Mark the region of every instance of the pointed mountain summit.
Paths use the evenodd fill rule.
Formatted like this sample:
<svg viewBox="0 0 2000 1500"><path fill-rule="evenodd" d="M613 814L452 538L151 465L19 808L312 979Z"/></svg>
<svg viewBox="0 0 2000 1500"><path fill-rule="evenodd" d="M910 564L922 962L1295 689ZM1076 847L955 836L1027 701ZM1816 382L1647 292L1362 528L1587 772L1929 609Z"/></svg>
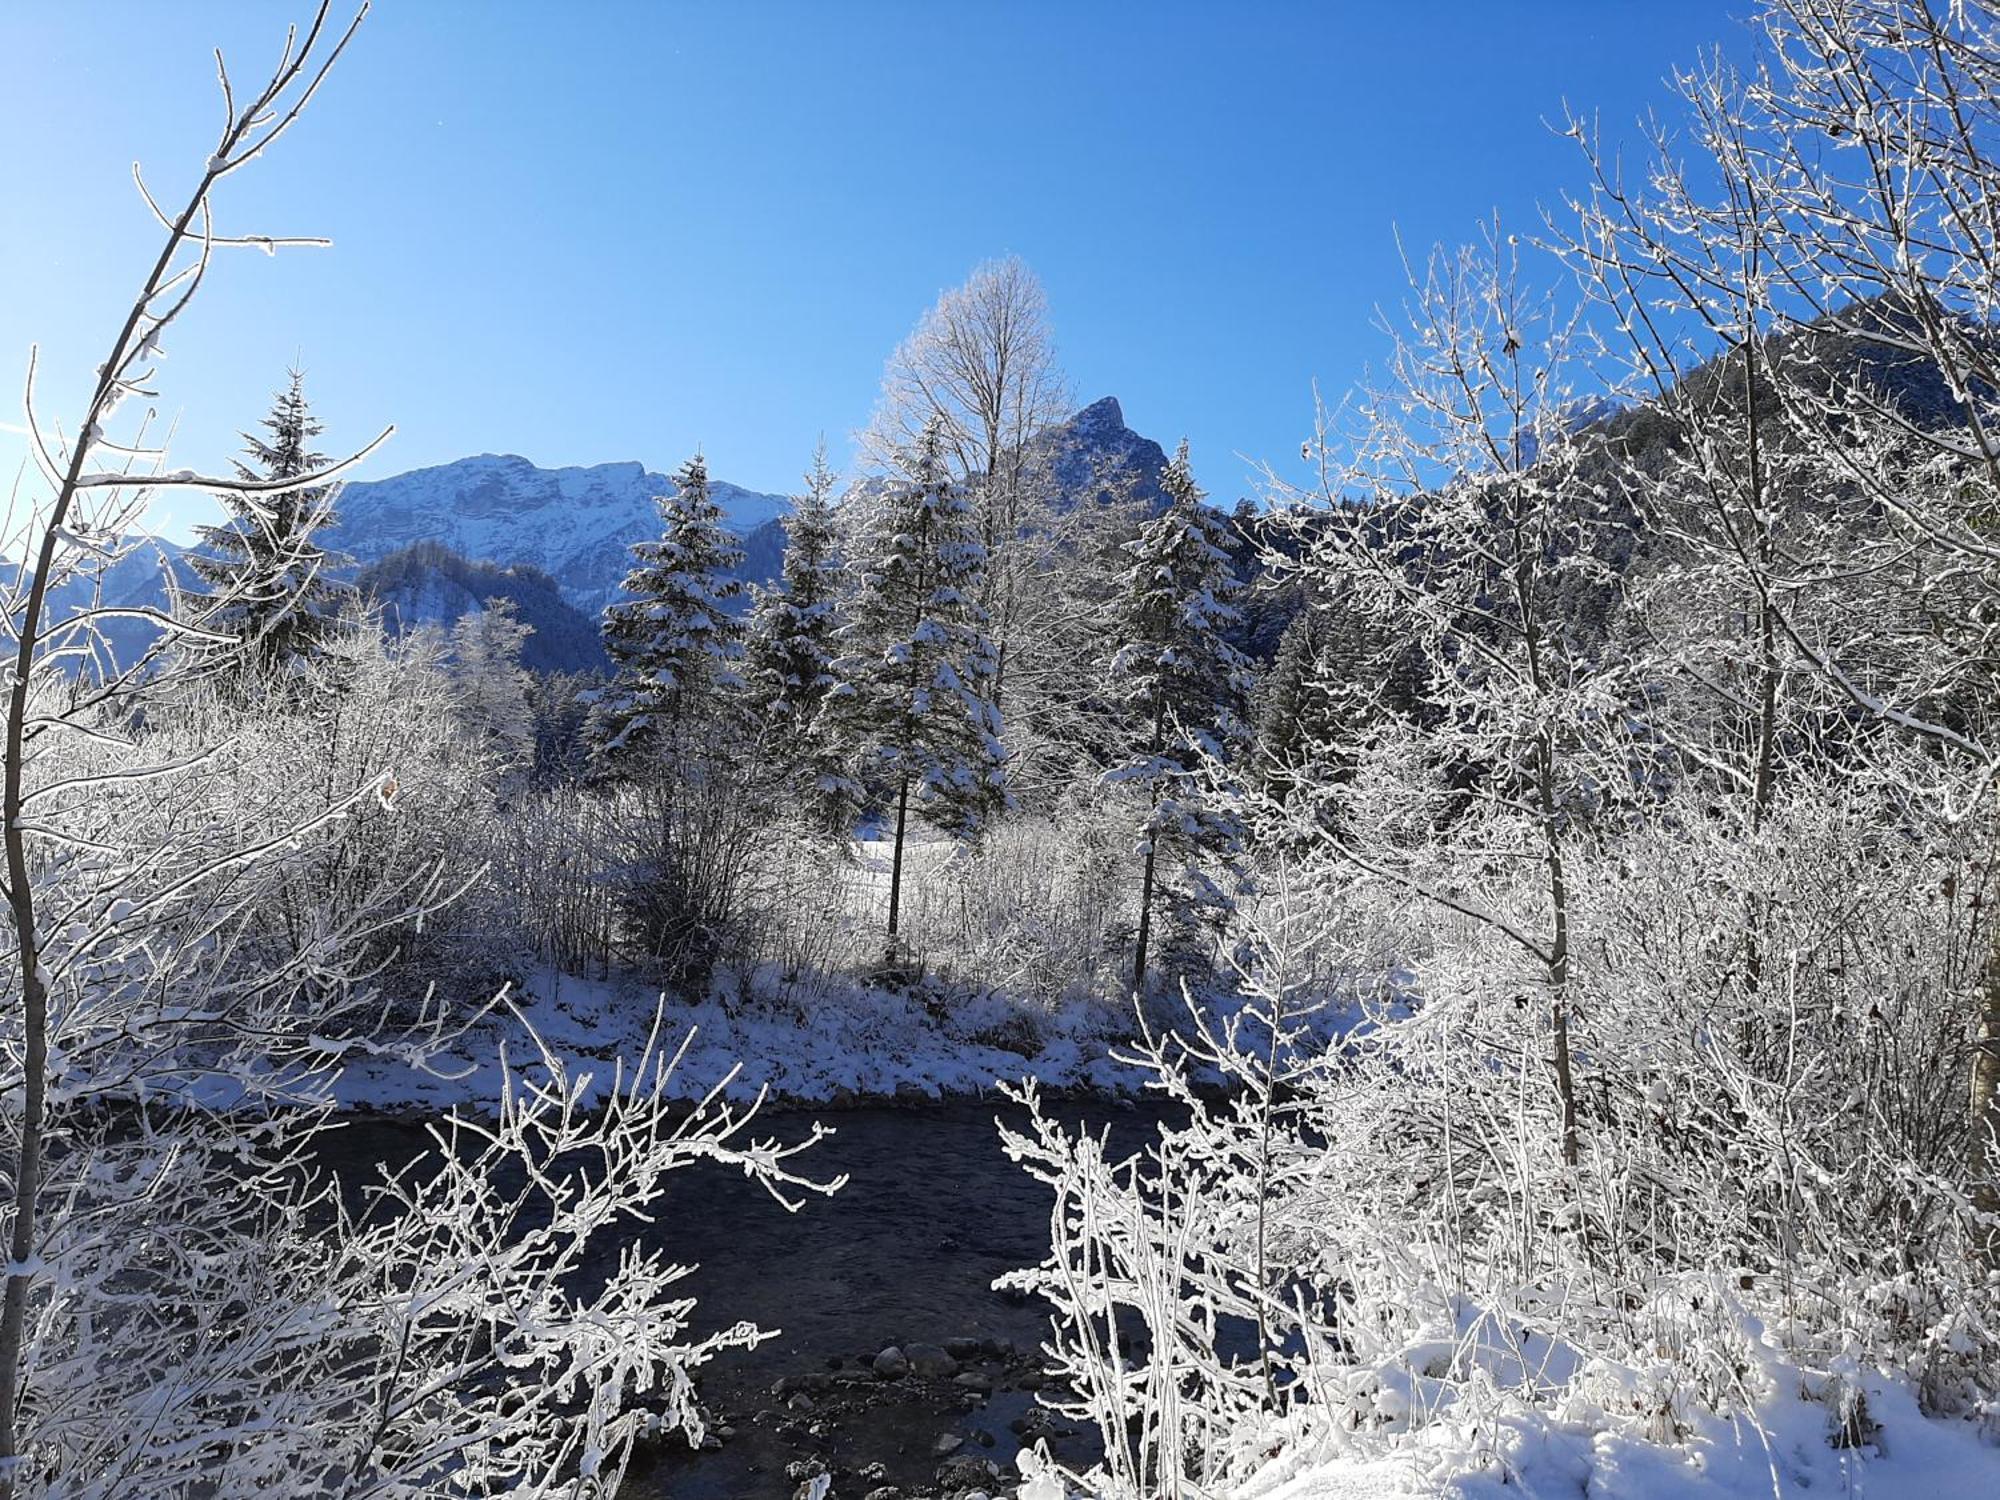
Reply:
<svg viewBox="0 0 2000 1500"><path fill-rule="evenodd" d="M1118 398L1108 395L1081 409L1067 420L1038 434L1032 445L1048 458L1062 498L1068 505L1117 498L1127 486L1131 495L1156 511L1166 504L1161 478L1167 466L1167 456L1160 444L1129 429Z"/></svg>

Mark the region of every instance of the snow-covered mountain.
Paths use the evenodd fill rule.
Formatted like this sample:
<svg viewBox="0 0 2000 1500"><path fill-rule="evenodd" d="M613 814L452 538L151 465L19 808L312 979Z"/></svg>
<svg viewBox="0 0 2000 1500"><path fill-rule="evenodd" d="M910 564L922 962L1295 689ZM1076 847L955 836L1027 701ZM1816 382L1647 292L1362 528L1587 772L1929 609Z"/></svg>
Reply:
<svg viewBox="0 0 2000 1500"><path fill-rule="evenodd" d="M405 628L423 623L449 629L458 617L495 597L507 597L536 629L526 655L541 670L576 670L603 665L594 624L631 567L630 544L660 534L655 497L673 491L673 480L634 462L545 469L520 456L486 454L379 479L349 481L339 492L336 521L320 538L328 550L349 560L334 576L363 583ZM1166 456L1159 444L1129 429L1117 398L1105 397L1037 436L1033 443L1048 456L1065 505L1087 503L1126 492L1157 506ZM782 564L788 498L714 480L710 490L746 551L739 575L754 583L774 579ZM104 581L106 603L163 604L162 559L188 582L187 547L157 541L124 558ZM153 634L143 623L125 621L112 629L121 661L136 656ZM60 614L88 603L88 589L77 584L55 602ZM880 480L863 480L851 493L866 496Z"/></svg>
<svg viewBox="0 0 2000 1500"><path fill-rule="evenodd" d="M520 456L488 454L377 480L347 482L339 496L337 524L324 536L327 546L366 566L417 542L436 542L467 559L504 565L526 564L551 575L571 604L593 616L614 597L631 564L630 543L660 534L654 497L674 492L672 479L632 462L544 470ZM785 497L751 491L724 481L712 481L711 492L731 529L744 538L783 515L789 504Z"/></svg>

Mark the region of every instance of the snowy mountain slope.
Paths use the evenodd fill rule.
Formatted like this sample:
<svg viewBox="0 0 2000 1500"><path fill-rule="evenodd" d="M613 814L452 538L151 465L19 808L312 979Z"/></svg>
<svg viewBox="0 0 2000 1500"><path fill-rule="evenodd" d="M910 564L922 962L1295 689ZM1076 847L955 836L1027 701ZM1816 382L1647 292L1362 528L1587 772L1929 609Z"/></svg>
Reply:
<svg viewBox="0 0 2000 1500"><path fill-rule="evenodd" d="M546 470L519 456L487 454L373 481L353 481L342 487L337 523L325 536L326 545L366 566L419 541L434 541L471 560L534 566L554 578L572 605L593 616L616 595L630 564L632 542L658 535L660 523L653 497L673 492L672 479L631 462ZM721 480L710 487L731 529L743 537L781 516L789 506L785 497L754 492Z"/></svg>

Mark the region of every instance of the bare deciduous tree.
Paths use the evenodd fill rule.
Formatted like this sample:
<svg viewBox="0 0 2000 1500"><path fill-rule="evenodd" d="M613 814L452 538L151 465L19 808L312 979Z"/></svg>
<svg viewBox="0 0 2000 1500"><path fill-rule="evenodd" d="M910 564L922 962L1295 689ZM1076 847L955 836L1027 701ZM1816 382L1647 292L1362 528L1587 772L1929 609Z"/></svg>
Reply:
<svg viewBox="0 0 2000 1500"><path fill-rule="evenodd" d="M939 421L955 477L966 485L989 562L980 602L992 621L998 659L993 698L1003 706L1010 644L1021 589L1032 560L1022 554L1029 534L1047 526L1048 484L1033 438L1067 414L1068 392L1060 372L1044 289L1032 270L1016 255L979 265L963 285L943 294L888 361L877 411L860 440L869 460L893 471L900 455L916 446L933 417Z"/></svg>

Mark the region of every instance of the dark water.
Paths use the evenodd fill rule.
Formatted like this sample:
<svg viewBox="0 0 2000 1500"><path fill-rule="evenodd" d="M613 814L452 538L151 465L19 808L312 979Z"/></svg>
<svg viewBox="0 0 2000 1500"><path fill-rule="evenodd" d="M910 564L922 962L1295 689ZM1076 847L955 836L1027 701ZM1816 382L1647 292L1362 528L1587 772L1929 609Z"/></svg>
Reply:
<svg viewBox="0 0 2000 1500"><path fill-rule="evenodd" d="M991 1458L1010 1474L1017 1441L1007 1427L1036 1400L1007 1377L1004 1361L980 1363L1001 1389L969 1411L977 1393L916 1381L887 1384L846 1380L885 1346L969 1338L1009 1341L1030 1356L1048 1334L1046 1309L994 1293L993 1278L1044 1259L1052 1195L1002 1154L996 1118L1022 1125L1022 1112L999 1100L837 1111L819 1116L836 1134L792 1164L817 1178L847 1174L848 1185L832 1198L812 1197L790 1214L741 1174L704 1163L675 1176L654 1225L634 1225L623 1239L607 1233L594 1255L608 1271L623 1243L655 1245L698 1268L680 1287L699 1300L694 1332L707 1332L746 1319L778 1334L755 1349L722 1355L701 1376L703 1402L736 1432L718 1451L662 1451L637 1464L622 1494L628 1499L789 1496L797 1486L783 1474L788 1463L815 1458L839 1473L881 1463L884 1478L835 1480L835 1497L857 1497L881 1482L923 1494L938 1462L932 1446L947 1431L967 1436L966 1453ZM1088 1102L1050 1107L1066 1123L1110 1132L1115 1151L1142 1148L1164 1116L1159 1106ZM407 1159L426 1143L414 1126L357 1121L337 1153L342 1170ZM843 1379L837 1390L812 1396L814 1411L792 1412L770 1389L781 1378L815 1374ZM755 1133L790 1141L807 1135L813 1115L766 1114Z"/></svg>

